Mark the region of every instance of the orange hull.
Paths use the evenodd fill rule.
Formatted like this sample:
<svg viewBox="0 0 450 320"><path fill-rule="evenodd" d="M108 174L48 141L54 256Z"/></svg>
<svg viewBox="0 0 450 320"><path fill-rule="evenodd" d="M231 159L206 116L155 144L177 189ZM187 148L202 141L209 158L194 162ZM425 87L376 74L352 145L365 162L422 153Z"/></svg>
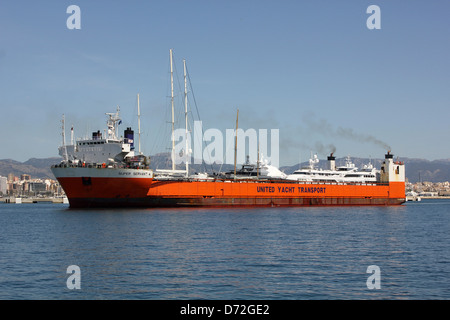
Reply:
<svg viewBox="0 0 450 320"><path fill-rule="evenodd" d="M158 199L163 203L170 199L174 200L179 199L178 203L186 205L199 205L222 206L234 205L251 206L290 206L313 205L383 205L400 204L405 201L405 182L392 182L388 184L344 184L300 183L284 181L269 182L248 180L246 181L153 181L147 194L149 198Z"/></svg>
<svg viewBox="0 0 450 320"><path fill-rule="evenodd" d="M135 206L146 207L203 206L214 206L218 207L231 206L294 206L317 205L398 205L405 202L405 182L391 182L387 184L359 184L301 183L288 181L222 180L213 181L161 180L155 180L151 178L115 177L92 177L88 178L76 177L63 177L59 176L58 180L68 196L71 207L114 207L118 206L129 207Z"/></svg>

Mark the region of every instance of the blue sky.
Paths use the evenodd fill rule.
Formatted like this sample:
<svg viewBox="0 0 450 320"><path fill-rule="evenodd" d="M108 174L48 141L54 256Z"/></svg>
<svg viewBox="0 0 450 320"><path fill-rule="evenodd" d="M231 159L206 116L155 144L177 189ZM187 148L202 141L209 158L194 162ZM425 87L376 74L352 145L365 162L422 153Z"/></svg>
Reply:
<svg viewBox="0 0 450 320"><path fill-rule="evenodd" d="M40 158L57 156L57 148L61 143L61 118L64 113L67 127L74 126L77 138L105 127L105 112L113 112L119 104L123 120L122 130L131 125L137 130L136 94L140 94L142 137L142 149L147 155L167 150L162 137L168 128L170 102L169 49L173 48L177 72L182 81L182 60L186 58L199 113L205 128L233 128L238 107L240 128L280 129L280 165L291 165L307 159L311 151L317 151L322 159L334 147L338 157L353 156L379 158L386 152L386 143L397 156L436 159L450 158L450 58L449 1L351 1L239 1L235 0L133 1L19 1L5 0L0 3L0 134L2 138L0 157L23 161L33 157ZM66 8L73 3L81 8L81 30L68 30ZM369 30L366 25L368 5L377 4L381 10L381 30Z"/></svg>

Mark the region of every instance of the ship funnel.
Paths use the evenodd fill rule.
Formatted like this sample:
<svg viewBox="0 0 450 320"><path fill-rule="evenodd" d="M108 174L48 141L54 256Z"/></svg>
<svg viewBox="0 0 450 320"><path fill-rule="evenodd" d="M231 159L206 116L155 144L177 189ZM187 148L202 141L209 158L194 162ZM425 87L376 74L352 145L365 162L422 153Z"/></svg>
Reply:
<svg viewBox="0 0 450 320"><path fill-rule="evenodd" d="M389 149L386 155L385 154L385 159L391 159L394 157L392 156L394 155L390 154L390 150Z"/></svg>
<svg viewBox="0 0 450 320"><path fill-rule="evenodd" d="M99 129L97 132L93 132L92 134L92 138L93 140L97 140L102 139L102 135Z"/></svg>
<svg viewBox="0 0 450 320"><path fill-rule="evenodd" d="M329 170L335 171L334 170L336 169L335 160L335 156L334 158L333 153L331 153L327 158L329 165Z"/></svg>
<svg viewBox="0 0 450 320"><path fill-rule="evenodd" d="M132 127L128 127L124 132L125 141L123 142L130 144L131 150L134 150L134 131L130 128Z"/></svg>

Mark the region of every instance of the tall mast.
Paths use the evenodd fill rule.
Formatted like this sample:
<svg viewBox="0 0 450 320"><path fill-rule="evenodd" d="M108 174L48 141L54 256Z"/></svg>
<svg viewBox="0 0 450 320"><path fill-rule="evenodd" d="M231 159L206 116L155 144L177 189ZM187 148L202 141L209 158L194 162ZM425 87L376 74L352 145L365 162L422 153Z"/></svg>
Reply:
<svg viewBox="0 0 450 320"><path fill-rule="evenodd" d="M65 116L63 113L62 122L62 144L64 149L65 161L68 161L68 157L67 148L65 140Z"/></svg>
<svg viewBox="0 0 450 320"><path fill-rule="evenodd" d="M259 178L259 172L260 164L259 149L259 141L258 141L257 156L257 178Z"/></svg>
<svg viewBox="0 0 450 320"><path fill-rule="evenodd" d="M239 109L237 109L236 127L235 140L234 160L234 177L236 180L236 170L237 152L237 141L238 123Z"/></svg>
<svg viewBox="0 0 450 320"><path fill-rule="evenodd" d="M172 170L175 170L175 150L174 131L174 95L173 76L173 53L171 48L170 50L170 62L171 82L171 101L172 121L172 150L171 154L172 166Z"/></svg>
<svg viewBox="0 0 450 320"><path fill-rule="evenodd" d="M189 159L190 157L188 139L188 111L187 106L188 102L187 97L187 80L186 73L187 75L186 68L186 61L184 58L183 62L184 68L184 78L185 92L184 90L185 98L185 144L186 142L185 149L185 154L186 158L185 160L186 172L186 176L190 175L189 174Z"/></svg>
<svg viewBox="0 0 450 320"><path fill-rule="evenodd" d="M139 98L139 94L137 94L137 99L138 115L138 151L140 155L141 153L141 138L140 121L140 109Z"/></svg>
<svg viewBox="0 0 450 320"><path fill-rule="evenodd" d="M62 146L65 146L65 115L63 114L61 122L62 124Z"/></svg>

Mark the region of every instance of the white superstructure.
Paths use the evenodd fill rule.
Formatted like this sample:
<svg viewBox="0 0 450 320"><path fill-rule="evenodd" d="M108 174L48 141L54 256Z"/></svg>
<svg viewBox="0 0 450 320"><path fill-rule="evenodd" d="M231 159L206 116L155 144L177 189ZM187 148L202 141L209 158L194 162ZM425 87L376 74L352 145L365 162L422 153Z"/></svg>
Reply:
<svg viewBox="0 0 450 320"><path fill-rule="evenodd" d="M124 132L124 137L119 137L119 125L122 123L119 115L120 110L118 106L116 113L107 113L107 128L103 133L99 131L92 133L92 138L84 139L72 140L70 145L66 145L64 139L64 122L63 125L63 145L59 147L59 153L63 158L65 162L75 164L99 164L110 165L119 164L131 161L132 159L136 160L134 149L134 132L128 127Z"/></svg>

